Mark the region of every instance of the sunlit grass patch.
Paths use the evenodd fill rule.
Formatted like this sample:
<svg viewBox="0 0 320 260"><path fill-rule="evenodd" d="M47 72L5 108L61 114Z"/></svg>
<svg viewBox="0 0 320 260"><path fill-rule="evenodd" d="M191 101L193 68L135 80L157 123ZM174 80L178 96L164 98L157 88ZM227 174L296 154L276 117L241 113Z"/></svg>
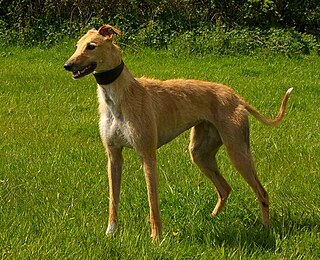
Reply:
<svg viewBox="0 0 320 260"><path fill-rule="evenodd" d="M0 241L2 258L87 259L199 258L210 259L242 258L265 259L315 258L319 257L319 225L320 221L319 186L319 106L320 94L319 57L310 56L297 59L289 59L283 56L259 57L174 56L170 51L142 50L136 53L124 51L124 61L134 75L164 79L176 77L202 79L227 83L263 113L271 117L277 113L282 96L289 87L294 87L285 119L280 127L268 128L250 117L252 150L259 177L270 194L272 226L268 229L263 228L260 219L258 204L251 190L241 177L232 167L223 148L218 155L218 162L222 173L232 186L233 190L226 206L218 217L212 218L210 214L216 202L215 190L211 184L190 161L188 150L188 133L184 134L158 151L158 165L160 180L160 196L164 235L159 245L155 246L151 244L148 217L149 211L143 173L139 159L133 150L124 150L125 159L119 217L119 229L115 238L109 239L104 234L107 224L108 186L106 174L106 158L99 137L95 80L90 76L74 82L63 68L63 63L72 51L71 44L62 44L51 49L29 49L9 48L10 55L1 58L0 83L0 131L1 135L0 152Z"/></svg>

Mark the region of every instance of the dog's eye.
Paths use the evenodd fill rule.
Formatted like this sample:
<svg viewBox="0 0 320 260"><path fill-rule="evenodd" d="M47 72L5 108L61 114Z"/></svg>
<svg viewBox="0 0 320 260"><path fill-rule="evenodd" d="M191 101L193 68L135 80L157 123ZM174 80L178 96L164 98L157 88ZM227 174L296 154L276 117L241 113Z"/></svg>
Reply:
<svg viewBox="0 0 320 260"><path fill-rule="evenodd" d="M96 46L93 44L89 43L87 46L88 51L89 50L91 50L95 49Z"/></svg>

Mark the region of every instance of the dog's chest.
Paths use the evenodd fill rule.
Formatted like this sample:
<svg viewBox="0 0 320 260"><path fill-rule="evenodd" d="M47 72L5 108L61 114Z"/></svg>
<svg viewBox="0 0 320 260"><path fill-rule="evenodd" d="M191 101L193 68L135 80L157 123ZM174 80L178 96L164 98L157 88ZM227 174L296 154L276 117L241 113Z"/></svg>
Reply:
<svg viewBox="0 0 320 260"><path fill-rule="evenodd" d="M106 95L105 91L98 91L99 108L100 116L100 120L99 124L101 139L108 141L109 144L118 145L129 147L132 147L132 140L130 132L130 128L128 124L124 119L121 109L120 105L117 104L116 100L112 99L112 96Z"/></svg>
<svg viewBox="0 0 320 260"><path fill-rule="evenodd" d="M100 128L101 138L108 141L109 144L124 146L128 147L132 147L132 142L130 136L130 131L125 121L120 118L115 118L112 114L107 112L105 115L100 115Z"/></svg>

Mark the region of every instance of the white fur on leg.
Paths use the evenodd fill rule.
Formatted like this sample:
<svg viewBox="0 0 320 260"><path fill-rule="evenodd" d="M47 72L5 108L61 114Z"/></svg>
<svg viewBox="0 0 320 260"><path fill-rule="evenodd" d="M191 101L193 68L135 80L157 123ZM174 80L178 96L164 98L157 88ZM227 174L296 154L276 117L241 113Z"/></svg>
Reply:
<svg viewBox="0 0 320 260"><path fill-rule="evenodd" d="M111 222L113 223L109 223L106 231L106 235L114 235L116 231L116 222Z"/></svg>

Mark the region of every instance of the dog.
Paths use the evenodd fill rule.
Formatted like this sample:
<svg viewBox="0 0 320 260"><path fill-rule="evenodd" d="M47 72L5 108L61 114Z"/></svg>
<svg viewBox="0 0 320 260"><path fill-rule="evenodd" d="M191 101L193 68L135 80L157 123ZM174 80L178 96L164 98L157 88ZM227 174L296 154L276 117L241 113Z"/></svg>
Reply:
<svg viewBox="0 0 320 260"><path fill-rule="evenodd" d="M197 80L181 79L172 79L163 81L145 78L134 78L122 61L120 50L113 40L115 35L122 35L119 30L109 25L103 25L98 30L94 29L89 30L77 43L76 50L64 65L65 70L72 72L73 79L77 79L92 73L97 81L97 90L100 117L99 126L101 138L108 157L109 201L109 220L106 234L114 234L116 230L121 177L123 161L122 151L124 147L134 148L141 159L146 182L150 212L151 236L153 241L158 240L161 235L161 229L162 225L160 217L156 149L169 142L183 132L191 128L189 149L192 160L214 185L217 191L218 199L215 207L212 212L213 216L217 215L223 207L229 195L231 188L219 171L215 156L221 146L224 145L233 165L253 190L258 200L264 225L269 225L269 199L268 194L258 179L250 151L248 115L249 113L263 123L269 126L277 126L284 117L287 102L292 90L288 89L283 98L278 115L273 119L268 119L247 102L230 88L222 84Z"/></svg>

